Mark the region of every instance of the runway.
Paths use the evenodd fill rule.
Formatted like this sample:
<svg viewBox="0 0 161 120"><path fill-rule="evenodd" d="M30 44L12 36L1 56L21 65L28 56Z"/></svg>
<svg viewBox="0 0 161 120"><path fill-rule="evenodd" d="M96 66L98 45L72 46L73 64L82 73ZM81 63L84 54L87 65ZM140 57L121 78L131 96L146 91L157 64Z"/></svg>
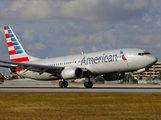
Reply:
<svg viewBox="0 0 161 120"><path fill-rule="evenodd" d="M129 84L115 84L111 85L107 84L98 85L94 85L93 88L84 88L84 86L79 84L77 85L72 84L71 86L70 84L68 88L59 88L59 86L57 85L0 85L0 93L23 93L21 94L30 93L32 94L37 93L68 93L66 94L75 93L93 93L110 94L145 94L150 95L152 94L161 95L161 85L147 85Z"/></svg>

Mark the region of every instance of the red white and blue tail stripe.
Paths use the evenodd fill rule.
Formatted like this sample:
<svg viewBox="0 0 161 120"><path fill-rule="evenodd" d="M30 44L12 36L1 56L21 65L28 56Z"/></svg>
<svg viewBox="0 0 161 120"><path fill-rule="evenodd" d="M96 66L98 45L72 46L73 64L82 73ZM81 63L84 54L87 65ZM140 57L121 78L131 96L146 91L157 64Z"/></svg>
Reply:
<svg viewBox="0 0 161 120"><path fill-rule="evenodd" d="M25 62L35 60L39 59L28 55L24 50L22 46L16 36L12 30L10 26L4 26L5 35L7 43L9 53L10 59L10 61L17 62Z"/></svg>

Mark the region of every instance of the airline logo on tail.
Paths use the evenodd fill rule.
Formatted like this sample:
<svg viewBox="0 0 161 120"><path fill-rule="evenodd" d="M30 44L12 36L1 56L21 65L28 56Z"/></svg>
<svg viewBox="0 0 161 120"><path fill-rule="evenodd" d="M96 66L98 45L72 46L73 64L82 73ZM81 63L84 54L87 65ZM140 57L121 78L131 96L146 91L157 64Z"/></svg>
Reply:
<svg viewBox="0 0 161 120"><path fill-rule="evenodd" d="M18 40L14 33L10 27L11 26L4 26L5 34L8 48L10 59L11 61L16 62L25 62L29 61L29 59L21 45Z"/></svg>

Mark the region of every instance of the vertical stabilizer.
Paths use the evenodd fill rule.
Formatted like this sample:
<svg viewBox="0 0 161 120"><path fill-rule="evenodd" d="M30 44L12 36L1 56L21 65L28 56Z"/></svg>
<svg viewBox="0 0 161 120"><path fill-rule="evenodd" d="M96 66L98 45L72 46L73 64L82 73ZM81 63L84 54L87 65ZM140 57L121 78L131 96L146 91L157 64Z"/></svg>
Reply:
<svg viewBox="0 0 161 120"><path fill-rule="evenodd" d="M7 43L9 55L10 57L10 61L17 62L26 62L36 60L40 59L35 57L30 56L27 54L22 46L16 36L12 30L10 26L4 26L5 35Z"/></svg>

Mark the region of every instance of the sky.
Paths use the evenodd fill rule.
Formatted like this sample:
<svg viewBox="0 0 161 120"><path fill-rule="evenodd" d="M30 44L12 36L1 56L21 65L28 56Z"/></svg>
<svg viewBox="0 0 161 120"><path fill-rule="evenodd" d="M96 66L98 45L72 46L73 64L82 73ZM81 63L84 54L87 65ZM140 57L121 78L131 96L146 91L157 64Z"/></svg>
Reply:
<svg viewBox="0 0 161 120"><path fill-rule="evenodd" d="M9 25L14 32L27 53L33 56L41 58L47 58L62 56L77 54L81 54L81 50L85 53L108 50L116 49L129 48L140 48L148 51L158 58L159 61L161 61L161 57L160 53L161 49L161 0L0 0L0 56L0 60L9 60L8 51L3 28L4 25ZM0 73L8 74L8 69L0 68Z"/></svg>

